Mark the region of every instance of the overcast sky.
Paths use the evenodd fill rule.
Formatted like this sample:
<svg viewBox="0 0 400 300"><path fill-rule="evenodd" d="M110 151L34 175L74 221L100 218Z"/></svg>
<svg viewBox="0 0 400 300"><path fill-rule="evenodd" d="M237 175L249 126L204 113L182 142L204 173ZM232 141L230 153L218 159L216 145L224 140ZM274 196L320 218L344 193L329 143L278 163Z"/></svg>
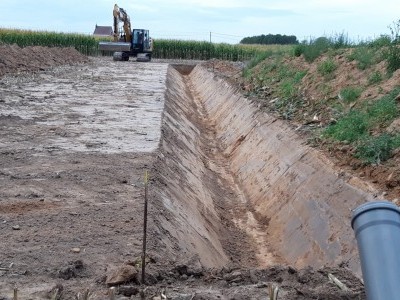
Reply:
<svg viewBox="0 0 400 300"><path fill-rule="evenodd" d="M238 43L243 37L264 34L277 34L296 35L299 41L310 37L329 36L345 33L354 40L373 38L383 34L390 34L388 26L400 18L400 0L330 0L326 1L310 0L140 0L69 0L0 0L0 27L7 28L42 30L91 34L96 24L112 26L112 11L115 3L126 10L130 16L133 28L149 28L152 38L166 38L208 40L212 31L212 42Z"/></svg>

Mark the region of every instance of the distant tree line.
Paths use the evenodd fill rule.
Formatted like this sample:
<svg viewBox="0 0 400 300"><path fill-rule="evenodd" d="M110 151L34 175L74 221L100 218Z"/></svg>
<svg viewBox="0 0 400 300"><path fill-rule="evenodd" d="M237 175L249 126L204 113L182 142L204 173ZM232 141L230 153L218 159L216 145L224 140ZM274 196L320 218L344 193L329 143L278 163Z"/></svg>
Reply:
<svg viewBox="0 0 400 300"><path fill-rule="evenodd" d="M297 44L299 43L296 36L292 35L288 36L286 35L276 34L272 34L264 35L263 33L263 35L248 37L243 38L240 42L242 44L283 44L281 45L288 44Z"/></svg>

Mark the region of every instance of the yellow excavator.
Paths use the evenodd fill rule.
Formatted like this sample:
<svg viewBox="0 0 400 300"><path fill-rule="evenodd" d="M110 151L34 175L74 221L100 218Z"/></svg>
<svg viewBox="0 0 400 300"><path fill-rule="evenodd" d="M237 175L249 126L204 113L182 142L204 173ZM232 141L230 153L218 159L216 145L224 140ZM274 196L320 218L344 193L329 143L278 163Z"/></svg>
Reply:
<svg viewBox="0 0 400 300"><path fill-rule="evenodd" d="M113 11L113 42L99 42L99 50L104 51L110 51L114 52L113 59L117 61L128 61L130 57L136 57L138 61L150 61L151 59L153 47L151 38L147 29L131 29L131 24L129 16L124 9L115 4ZM123 21L123 26L121 30L119 27L119 23Z"/></svg>

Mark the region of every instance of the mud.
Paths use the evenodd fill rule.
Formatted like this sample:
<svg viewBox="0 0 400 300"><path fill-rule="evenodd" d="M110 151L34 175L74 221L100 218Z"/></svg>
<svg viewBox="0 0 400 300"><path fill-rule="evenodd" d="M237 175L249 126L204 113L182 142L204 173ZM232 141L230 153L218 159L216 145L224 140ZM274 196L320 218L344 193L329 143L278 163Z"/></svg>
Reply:
<svg viewBox="0 0 400 300"><path fill-rule="evenodd" d="M171 299L266 299L271 283L280 287L280 299L364 299L363 287L356 275L360 276L354 237L349 225L350 208L372 197L362 182L353 187L351 180L340 178L332 165L318 153L304 146L300 138L281 122L259 112L226 81L214 75L202 66L179 66L158 62L144 64L133 62L114 62L107 58L91 58L88 64L55 68L37 73L3 77L0 82L0 157L0 228L4 242L0 244L0 296L11 298L13 285L18 286L21 299L50 299L56 286L62 286L61 299L71 299L88 288L94 299L107 299L106 276L126 262L136 265L141 252L144 189L143 178L145 170L150 172L148 246L148 288L138 285L139 279L127 283L127 287L119 292L119 299L139 299L140 289L147 300L165 290ZM327 273L333 273L351 289L347 293L328 281ZM133 293L122 296L127 289Z"/></svg>

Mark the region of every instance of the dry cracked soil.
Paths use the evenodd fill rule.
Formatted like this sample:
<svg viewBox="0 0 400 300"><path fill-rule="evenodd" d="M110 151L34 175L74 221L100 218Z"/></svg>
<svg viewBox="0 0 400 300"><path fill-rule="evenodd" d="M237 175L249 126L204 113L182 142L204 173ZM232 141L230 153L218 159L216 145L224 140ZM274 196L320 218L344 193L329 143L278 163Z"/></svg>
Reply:
<svg viewBox="0 0 400 300"><path fill-rule="evenodd" d="M12 299L14 288L18 289L18 299L84 299L85 292L91 295L86 299L110 299L110 287L115 286L116 299L268 299L272 286L279 288L278 299L365 299L353 234L349 225L349 208L369 197L368 191L325 173L308 172L311 167L335 175L335 168L307 148L300 153L293 151L294 163L261 151L264 137L256 130L283 126L275 118L267 119L250 109L227 79L210 72L208 67L186 62L153 61L149 63L114 62L108 57L87 58L70 49L0 46L0 210L0 299ZM144 177L149 172L148 196L149 204L147 237L146 280L141 282L141 262L145 189ZM309 194L312 200L305 202L296 196L308 182L300 176L304 173L307 178L326 176L326 185L315 189L317 194ZM327 278L331 273L348 287L347 291L342 290ZM326 205L317 197L327 190L327 186L333 186ZM351 199L338 207L328 201L338 199L331 195ZM312 164L308 155L315 155L324 167ZM282 193L292 187L297 187L290 199ZM281 142L285 133L278 132L275 138ZM327 216L326 221L314 218L322 214ZM226 99L234 99L234 111ZM265 186L280 181L275 189ZM261 179L269 177L270 183L266 184ZM291 134L289 143L297 143ZM291 167L300 164L299 171ZM266 207L266 199L272 199Z"/></svg>

